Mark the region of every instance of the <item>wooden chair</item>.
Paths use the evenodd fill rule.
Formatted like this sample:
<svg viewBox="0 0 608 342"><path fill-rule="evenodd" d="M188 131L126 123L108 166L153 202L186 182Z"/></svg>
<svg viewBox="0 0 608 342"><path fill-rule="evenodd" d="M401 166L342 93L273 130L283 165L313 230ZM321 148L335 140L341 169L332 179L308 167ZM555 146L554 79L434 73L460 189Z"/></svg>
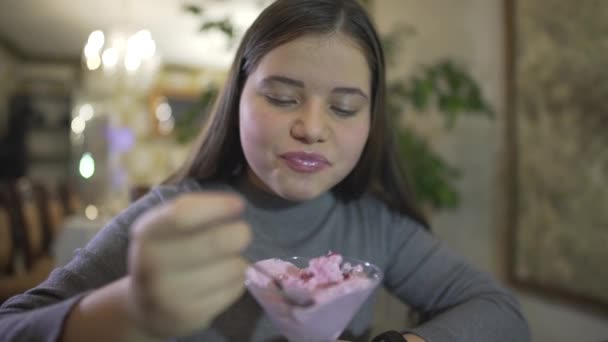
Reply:
<svg viewBox="0 0 608 342"><path fill-rule="evenodd" d="M25 263L28 270L32 268L36 260L44 255L44 242L45 234L43 224L43 220L40 209L36 200L36 196L34 186L31 181L25 179L21 179L15 183L15 197L20 207L21 221L21 227L23 231L24 241L23 247L25 256Z"/></svg>
<svg viewBox="0 0 608 342"><path fill-rule="evenodd" d="M18 254L20 253L19 246L23 245L24 238L21 226L21 209L15 197L15 186L14 182L8 181L0 182L0 206L3 210L6 224L8 230L7 234L10 240L10 247L11 263L6 271L10 274L17 271L18 266L17 264Z"/></svg>
<svg viewBox="0 0 608 342"><path fill-rule="evenodd" d="M132 203L136 201L150 191L150 187L148 186L141 185L131 186L129 193L130 201Z"/></svg>
<svg viewBox="0 0 608 342"><path fill-rule="evenodd" d="M52 245L58 233L62 226L65 210L61 202L57 189L50 185L37 182L33 182L33 190L36 204L40 215L43 231L43 253L49 255L51 254Z"/></svg>
<svg viewBox="0 0 608 342"><path fill-rule="evenodd" d="M82 202L74 188L71 183L67 181L63 181L57 185L57 194L60 201L63 207L64 216L71 215L75 214L80 213L83 208Z"/></svg>
<svg viewBox="0 0 608 342"><path fill-rule="evenodd" d="M7 273L3 273L0 278L0 303L11 296L21 293L37 285L46 278L54 266L54 261L44 250L44 236L40 212L34 198L33 189L30 182L26 180L19 180L14 182L5 183L0 186L0 193L7 220L10 226L8 230L12 236L1 241L11 241L13 245L9 247L11 258L7 265Z"/></svg>
<svg viewBox="0 0 608 342"><path fill-rule="evenodd" d="M0 208L0 277L2 277L11 274L13 271L13 239L11 230L10 219L9 214L7 209L2 205Z"/></svg>
<svg viewBox="0 0 608 342"><path fill-rule="evenodd" d="M49 226L51 235L50 244L52 244L59 233L63 225L63 222L66 217L66 213L58 194L55 192L53 192L48 195L46 206L48 213Z"/></svg>

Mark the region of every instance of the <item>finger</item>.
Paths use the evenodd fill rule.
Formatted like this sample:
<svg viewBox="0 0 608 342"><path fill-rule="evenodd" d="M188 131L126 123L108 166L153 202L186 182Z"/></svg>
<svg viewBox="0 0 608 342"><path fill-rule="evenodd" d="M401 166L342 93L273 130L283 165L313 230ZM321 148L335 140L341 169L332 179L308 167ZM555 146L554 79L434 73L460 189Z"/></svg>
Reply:
<svg viewBox="0 0 608 342"><path fill-rule="evenodd" d="M190 302L194 299L206 296L224 287L229 286L235 283L244 284L245 280L245 272L249 262L238 256L233 257L217 261L197 269L184 272L175 273L167 277L166 281L163 282L160 291L174 295L176 301Z"/></svg>
<svg viewBox="0 0 608 342"><path fill-rule="evenodd" d="M200 266L226 257L239 254L244 250L251 240L251 231L248 225L244 221L239 221L218 226L207 230L195 232L187 235L182 235L175 237L167 237L164 239L157 239L141 246L141 253L159 269L168 269L176 271L181 271L185 269L201 267Z"/></svg>
<svg viewBox="0 0 608 342"><path fill-rule="evenodd" d="M199 318L197 322L193 324L189 327L188 332L206 327L210 322L220 314L229 308L237 299L243 295L245 288L243 283L232 283L220 288L216 291L209 293L198 301L193 301L189 306L185 308L184 313L186 317L195 317Z"/></svg>
<svg viewBox="0 0 608 342"><path fill-rule="evenodd" d="M229 307L243 293L244 285L239 283L231 283L212 292L192 298L186 301L182 301L173 300L160 307L156 307L150 319L154 322L151 330L160 335L176 335L181 336L186 335L190 335L193 331L204 328L210 323L212 319ZM176 293L175 289L171 292Z"/></svg>
<svg viewBox="0 0 608 342"><path fill-rule="evenodd" d="M175 235L181 232L187 232L193 229L206 227L215 222L220 222L239 217L244 207L244 202L238 195L218 192L212 193L194 193L182 195L175 199L167 203L156 207L148 211L138 218L134 224L132 234L136 237L141 238L145 238L168 235Z"/></svg>

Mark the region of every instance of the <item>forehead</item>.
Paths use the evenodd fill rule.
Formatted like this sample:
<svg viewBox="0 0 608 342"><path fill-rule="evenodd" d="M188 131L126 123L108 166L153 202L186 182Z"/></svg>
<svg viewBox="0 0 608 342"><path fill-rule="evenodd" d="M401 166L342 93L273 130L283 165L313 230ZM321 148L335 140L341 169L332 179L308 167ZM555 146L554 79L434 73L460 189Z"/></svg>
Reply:
<svg viewBox="0 0 608 342"><path fill-rule="evenodd" d="M264 78L270 75L279 75L293 78L304 81L305 84L313 86L330 85L348 85L362 87L365 91L369 90L371 77L369 66L361 48L356 42L347 36L338 33L329 35L313 36L309 35L301 37L279 46L272 50L263 57L251 76Z"/></svg>

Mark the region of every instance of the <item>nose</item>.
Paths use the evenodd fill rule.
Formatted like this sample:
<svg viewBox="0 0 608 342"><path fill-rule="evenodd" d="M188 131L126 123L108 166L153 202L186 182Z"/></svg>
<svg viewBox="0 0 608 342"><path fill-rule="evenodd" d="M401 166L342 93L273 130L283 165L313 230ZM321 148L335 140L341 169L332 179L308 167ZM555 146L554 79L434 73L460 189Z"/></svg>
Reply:
<svg viewBox="0 0 608 342"><path fill-rule="evenodd" d="M292 125L290 132L293 138L308 144L323 142L327 140L329 133L328 120L326 111L324 107L321 103L312 103L302 108L297 114L297 116Z"/></svg>

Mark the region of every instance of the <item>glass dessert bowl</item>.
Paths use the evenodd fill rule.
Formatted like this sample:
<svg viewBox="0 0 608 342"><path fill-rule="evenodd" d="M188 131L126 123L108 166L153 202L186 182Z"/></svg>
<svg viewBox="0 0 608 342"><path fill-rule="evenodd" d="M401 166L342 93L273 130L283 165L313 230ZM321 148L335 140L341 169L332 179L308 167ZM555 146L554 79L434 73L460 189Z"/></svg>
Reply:
<svg viewBox="0 0 608 342"><path fill-rule="evenodd" d="M312 341L317 342L335 341L355 315L361 306L382 281L383 273L378 267L368 262L344 257L338 254L332 253L318 258L291 257L284 259L273 258L256 262L256 267L250 267L246 272L245 286L269 316L277 329L292 342ZM295 291L309 295L315 303L307 306L298 306L290 304L275 284L278 280L286 292ZM258 272L258 268L263 268L263 272Z"/></svg>

